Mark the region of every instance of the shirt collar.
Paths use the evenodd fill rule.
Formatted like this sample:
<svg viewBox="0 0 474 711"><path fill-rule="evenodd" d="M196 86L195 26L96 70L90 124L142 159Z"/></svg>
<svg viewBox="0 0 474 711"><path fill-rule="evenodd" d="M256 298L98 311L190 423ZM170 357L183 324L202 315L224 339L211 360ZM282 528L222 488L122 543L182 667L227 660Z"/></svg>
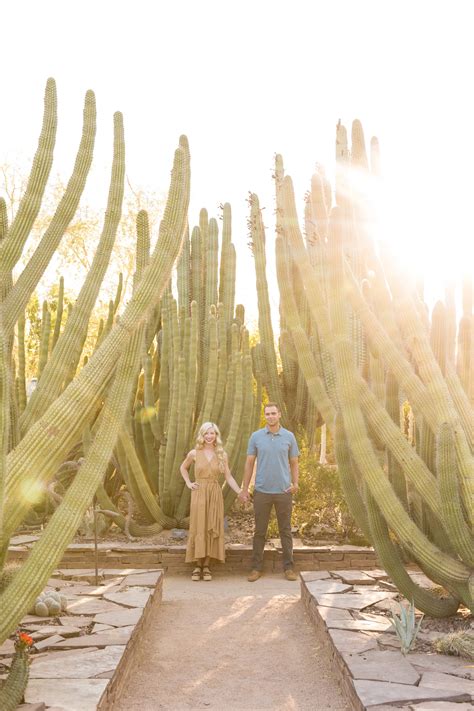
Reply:
<svg viewBox="0 0 474 711"><path fill-rule="evenodd" d="M277 431L273 432L269 429L268 425L266 425L265 428L266 434L270 434L274 436L280 436L282 428L281 425Z"/></svg>

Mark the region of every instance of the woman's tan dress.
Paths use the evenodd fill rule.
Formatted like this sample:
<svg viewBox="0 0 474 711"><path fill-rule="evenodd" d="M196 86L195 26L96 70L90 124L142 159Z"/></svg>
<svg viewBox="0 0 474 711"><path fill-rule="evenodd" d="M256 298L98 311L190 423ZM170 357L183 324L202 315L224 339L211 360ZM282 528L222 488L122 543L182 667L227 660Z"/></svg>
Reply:
<svg viewBox="0 0 474 711"><path fill-rule="evenodd" d="M191 562L201 558L209 557L220 561L225 561L224 534L224 505L222 491L219 481L220 474L217 456L214 452L209 462L203 449L197 449L195 463L195 481L199 484L198 488L191 491L190 522L185 562Z"/></svg>

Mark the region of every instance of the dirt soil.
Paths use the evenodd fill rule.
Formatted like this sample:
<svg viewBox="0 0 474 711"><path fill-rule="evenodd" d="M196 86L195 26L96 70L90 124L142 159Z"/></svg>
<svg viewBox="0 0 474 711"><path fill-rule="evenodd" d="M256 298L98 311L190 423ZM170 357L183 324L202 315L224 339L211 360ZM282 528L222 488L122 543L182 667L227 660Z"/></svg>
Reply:
<svg viewBox="0 0 474 711"><path fill-rule="evenodd" d="M174 711L209 709L232 711L248 710L257 711L351 711L338 684L337 677L300 600L299 583L285 581L281 575L269 574L254 583L248 583L245 577L220 574L210 582L192 582L188 576L165 576L163 602L153 610L150 624L145 632L132 668L126 692L114 707L114 711L154 711L159 708Z"/></svg>

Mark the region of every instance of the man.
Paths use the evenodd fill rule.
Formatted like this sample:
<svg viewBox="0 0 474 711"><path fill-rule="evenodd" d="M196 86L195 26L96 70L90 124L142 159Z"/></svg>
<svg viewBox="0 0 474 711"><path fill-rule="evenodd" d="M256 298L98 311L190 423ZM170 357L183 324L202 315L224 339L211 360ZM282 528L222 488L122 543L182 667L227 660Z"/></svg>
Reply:
<svg viewBox="0 0 474 711"><path fill-rule="evenodd" d="M297 580L297 576L293 569L293 549L291 529L292 495L298 490L298 459L299 451L294 434L280 425L281 413L277 403L268 403L263 410L267 426L253 433L249 440L240 500L247 501L249 497L248 489L253 471L255 460L257 460L257 468L253 501L254 505L255 529L253 540L253 551L252 570L247 579L251 583L261 578L263 567L263 555L267 530L272 507L275 508L283 554L284 575L287 580Z"/></svg>

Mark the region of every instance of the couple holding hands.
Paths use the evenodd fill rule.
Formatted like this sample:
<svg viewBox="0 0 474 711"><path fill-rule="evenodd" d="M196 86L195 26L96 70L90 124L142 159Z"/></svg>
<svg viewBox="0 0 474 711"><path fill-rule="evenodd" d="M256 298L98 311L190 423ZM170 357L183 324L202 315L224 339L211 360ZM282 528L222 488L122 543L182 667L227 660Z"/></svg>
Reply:
<svg viewBox="0 0 474 711"><path fill-rule="evenodd" d="M263 568L263 555L267 530L272 507L275 508L283 554L284 575L287 580L298 580L293 568L293 550L291 528L292 496L298 489L298 448L294 434L280 425L281 413L277 403L268 403L264 409L266 426L252 434L249 440L242 487L240 488L229 470L227 454L224 450L217 425L208 422L201 425L194 450L190 451L181 465L180 472L191 492L190 523L185 562L195 562L191 580L211 580L210 559L225 562L224 529L224 505L219 476L223 474L228 484L237 494L241 501L249 501L248 489L256 460L257 466L253 497L255 524L253 543L252 569L247 579L252 583L260 578ZM195 463L195 482L190 481L189 468Z"/></svg>

